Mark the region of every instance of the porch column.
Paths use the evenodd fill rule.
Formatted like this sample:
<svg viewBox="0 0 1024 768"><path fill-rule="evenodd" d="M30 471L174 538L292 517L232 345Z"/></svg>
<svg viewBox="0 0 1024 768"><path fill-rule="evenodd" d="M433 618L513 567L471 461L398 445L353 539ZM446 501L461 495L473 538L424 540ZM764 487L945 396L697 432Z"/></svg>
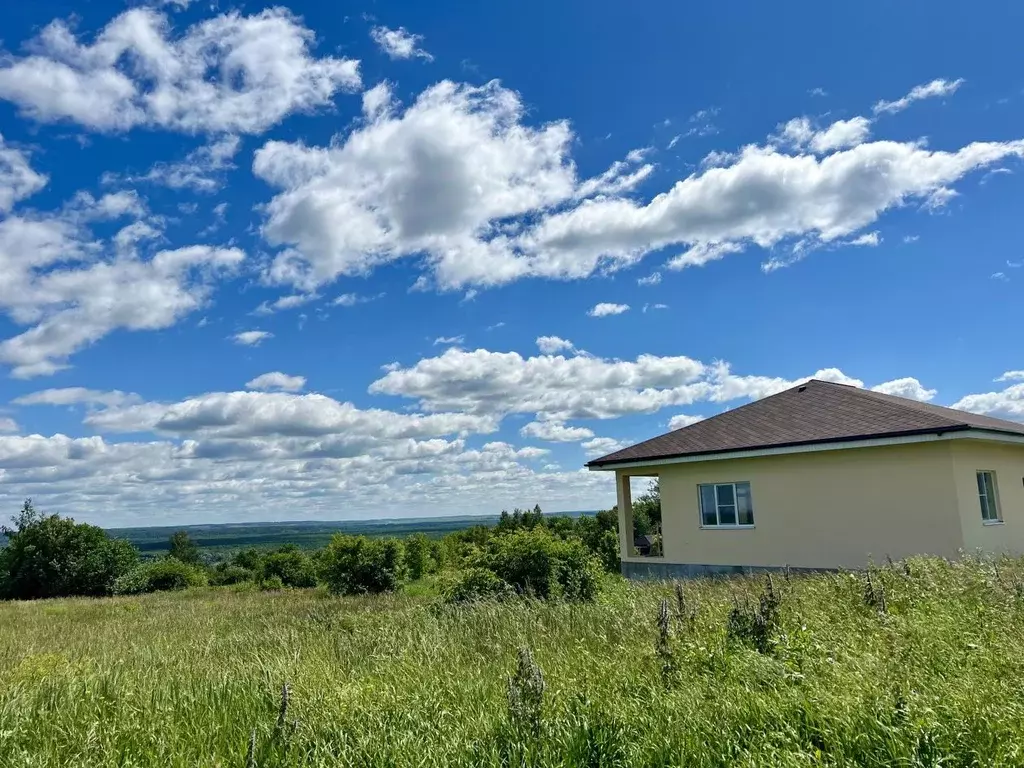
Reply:
<svg viewBox="0 0 1024 768"><path fill-rule="evenodd" d="M617 473L617 480L618 517L620 544L620 557L625 558L632 556L634 525L631 502L630 477L623 473Z"/></svg>

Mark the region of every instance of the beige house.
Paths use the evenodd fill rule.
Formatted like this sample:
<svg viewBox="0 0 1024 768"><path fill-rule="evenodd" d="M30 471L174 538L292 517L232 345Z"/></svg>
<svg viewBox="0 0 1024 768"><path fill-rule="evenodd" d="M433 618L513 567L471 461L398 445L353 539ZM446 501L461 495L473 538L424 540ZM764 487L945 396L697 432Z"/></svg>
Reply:
<svg viewBox="0 0 1024 768"><path fill-rule="evenodd" d="M959 551L1024 553L1024 425L828 382L813 381L589 462L588 469L616 473L623 574L632 577L674 577L767 568L855 568L915 554L955 557ZM658 478L662 502L662 551L656 556L638 556L634 545L630 477Z"/></svg>

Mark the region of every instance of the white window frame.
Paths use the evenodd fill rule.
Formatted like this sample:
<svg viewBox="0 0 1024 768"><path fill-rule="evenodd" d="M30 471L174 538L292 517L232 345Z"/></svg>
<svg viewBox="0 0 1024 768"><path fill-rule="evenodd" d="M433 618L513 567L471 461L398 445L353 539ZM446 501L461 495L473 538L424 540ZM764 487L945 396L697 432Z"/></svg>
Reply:
<svg viewBox="0 0 1024 768"><path fill-rule="evenodd" d="M750 481L735 481L729 482L700 483L697 487L699 523L699 528L709 530L728 529L753 529L757 523L744 524L739 522L739 512L738 497L736 486L741 484L751 486ZM734 506L737 523L733 524L723 524L719 522L712 524L705 523L704 516L704 505L702 489L709 486L715 488L715 505L716 521L721 519L719 510L720 504L718 500L718 486L732 486L734 504L729 506ZM754 515L752 487L750 493L751 515Z"/></svg>
<svg viewBox="0 0 1024 768"><path fill-rule="evenodd" d="M993 470L976 470L976 481L983 475L987 475L991 478L992 498L988 499L988 492L982 493L980 488L978 492L979 503L981 507L982 520L984 525L995 525L1002 524L1003 520L1000 506L996 472ZM986 505L983 501L987 503L988 508L994 512L995 517L986 517L985 514Z"/></svg>

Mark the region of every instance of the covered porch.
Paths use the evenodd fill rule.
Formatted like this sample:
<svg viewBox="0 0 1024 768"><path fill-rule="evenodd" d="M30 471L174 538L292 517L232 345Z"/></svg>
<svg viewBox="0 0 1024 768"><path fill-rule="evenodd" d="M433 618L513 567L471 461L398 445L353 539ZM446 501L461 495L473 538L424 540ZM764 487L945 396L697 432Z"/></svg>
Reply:
<svg viewBox="0 0 1024 768"><path fill-rule="evenodd" d="M644 514L642 524L638 527L634 512L634 498L643 498L645 512L651 506L652 486L656 489L660 474L649 469L616 471L617 500L620 554L623 563L634 562L645 563L665 561L663 530L663 517L660 513L655 524L651 525L648 514ZM658 493L658 508L660 512L660 493Z"/></svg>

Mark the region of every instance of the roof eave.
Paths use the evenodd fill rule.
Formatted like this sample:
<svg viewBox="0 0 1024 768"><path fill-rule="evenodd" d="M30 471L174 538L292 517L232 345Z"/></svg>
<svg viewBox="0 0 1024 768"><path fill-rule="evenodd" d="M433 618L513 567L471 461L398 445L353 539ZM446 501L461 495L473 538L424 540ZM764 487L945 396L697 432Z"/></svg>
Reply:
<svg viewBox="0 0 1024 768"><path fill-rule="evenodd" d="M977 433L971 436L1024 444L1024 434L993 429L981 429L967 425L953 425L948 427L846 437L823 440L804 441L713 451L669 454L632 459L609 459L602 457L587 463L585 467L591 471L606 471L637 466L694 462L704 460L722 460L730 458L751 458L763 456L863 447L870 447L921 442L930 442L927 438L944 439L948 435L966 436L965 433Z"/></svg>

